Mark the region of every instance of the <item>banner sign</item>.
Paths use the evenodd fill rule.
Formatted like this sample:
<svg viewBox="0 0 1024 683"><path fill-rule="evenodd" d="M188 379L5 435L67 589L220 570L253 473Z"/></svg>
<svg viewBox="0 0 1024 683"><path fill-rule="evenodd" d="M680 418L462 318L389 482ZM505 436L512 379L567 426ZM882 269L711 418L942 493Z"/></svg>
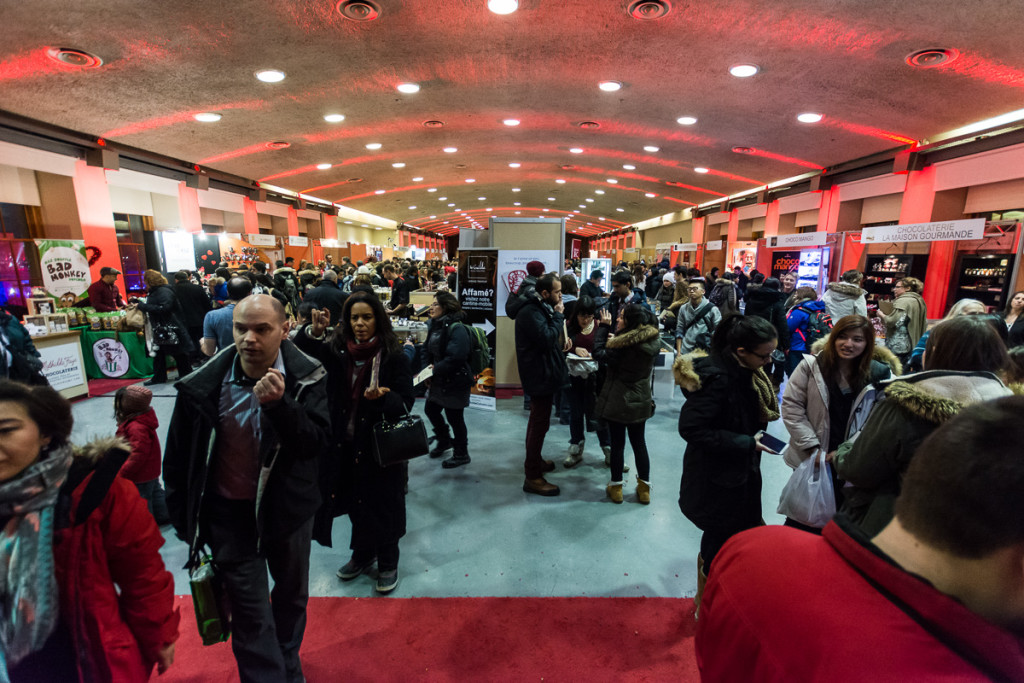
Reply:
<svg viewBox="0 0 1024 683"><path fill-rule="evenodd" d="M689 252L696 251L699 247L699 243L680 243L673 246L674 250L682 252Z"/></svg>
<svg viewBox="0 0 1024 683"><path fill-rule="evenodd" d="M196 270L196 251L192 234L178 231L160 231L162 242L165 271L170 272L183 270L192 271Z"/></svg>
<svg viewBox="0 0 1024 683"><path fill-rule="evenodd" d="M798 234L770 236L766 238L766 246L769 248L778 248L782 247L789 248L809 247L822 246L826 244L828 233L824 232L811 232Z"/></svg>
<svg viewBox="0 0 1024 683"><path fill-rule="evenodd" d="M496 411L495 384L496 307L497 295L498 251L494 249L474 249L458 251L457 297L465 314L464 324L484 330L488 341L490 360L489 365L474 378L475 382L471 388L469 407Z"/></svg>
<svg viewBox="0 0 1024 683"><path fill-rule="evenodd" d="M309 242L308 237L300 236L288 236L288 246L295 247L308 247Z"/></svg>
<svg viewBox="0 0 1024 683"><path fill-rule="evenodd" d="M570 257L572 259L576 259L581 258L582 239L575 238L571 240Z"/></svg>
<svg viewBox="0 0 1024 683"><path fill-rule="evenodd" d="M782 275L792 270L796 270L799 264L800 256L800 251L773 251L771 255L770 277L781 278Z"/></svg>
<svg viewBox="0 0 1024 683"><path fill-rule="evenodd" d="M254 246L269 247L273 247L277 244L275 235L249 234L245 235L247 242Z"/></svg>
<svg viewBox="0 0 1024 683"><path fill-rule="evenodd" d="M715 251L723 249L723 240L716 240L714 241L708 241L705 246L706 251Z"/></svg>
<svg viewBox="0 0 1024 683"><path fill-rule="evenodd" d="M924 242L958 240L973 240L980 239L984 236L985 218L874 227L869 227L862 230L861 239L863 243L890 242Z"/></svg>
<svg viewBox="0 0 1024 683"><path fill-rule="evenodd" d="M67 307L86 295L91 279L88 260L86 254L84 241L74 240L49 240L34 240L38 248L43 286L49 295L60 302L62 307Z"/></svg>
<svg viewBox="0 0 1024 683"><path fill-rule="evenodd" d="M498 278L500 282L497 293L496 303L497 315L504 316L505 303L509 295L516 292L527 276L526 265L532 261L539 261L543 263L545 272L561 272L558 250L500 250L498 256Z"/></svg>

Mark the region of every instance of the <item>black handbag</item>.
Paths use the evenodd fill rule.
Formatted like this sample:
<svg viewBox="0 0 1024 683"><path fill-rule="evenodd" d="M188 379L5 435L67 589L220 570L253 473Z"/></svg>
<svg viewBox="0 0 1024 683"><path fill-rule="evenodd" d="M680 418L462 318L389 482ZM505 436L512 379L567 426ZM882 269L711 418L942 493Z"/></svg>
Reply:
<svg viewBox="0 0 1024 683"><path fill-rule="evenodd" d="M374 452L377 462L381 467L385 467L405 462L428 453L429 449L427 434L423 421L419 416L411 415L406 408L405 415L396 420L390 421L385 419L373 426L373 434Z"/></svg>
<svg viewBox="0 0 1024 683"><path fill-rule="evenodd" d="M153 340L154 345L159 347L176 346L180 344L180 341L177 328L171 323L162 322L152 324Z"/></svg>

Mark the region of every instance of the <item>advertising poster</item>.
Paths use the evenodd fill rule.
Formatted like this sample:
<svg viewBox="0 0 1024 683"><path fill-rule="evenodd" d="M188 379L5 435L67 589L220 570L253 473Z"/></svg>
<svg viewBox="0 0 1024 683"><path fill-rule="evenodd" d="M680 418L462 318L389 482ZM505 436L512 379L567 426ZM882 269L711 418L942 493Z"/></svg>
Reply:
<svg viewBox="0 0 1024 683"><path fill-rule="evenodd" d="M575 238L571 240L570 257L572 259L577 259L581 258L582 243L581 239Z"/></svg>
<svg viewBox="0 0 1024 683"><path fill-rule="evenodd" d="M773 251L771 256L770 277L780 278L783 274L796 269L799 264L800 255L800 251Z"/></svg>
<svg viewBox="0 0 1024 683"><path fill-rule="evenodd" d="M83 385L87 383L80 360L81 346L77 337L66 342L39 347L38 351L43 365L42 371L53 389L59 391Z"/></svg>
<svg viewBox="0 0 1024 683"><path fill-rule="evenodd" d="M213 234L204 234L198 233L192 235L195 267L193 268L208 274L212 274L221 264L221 257L220 236ZM240 237L236 241L241 242Z"/></svg>
<svg viewBox="0 0 1024 683"><path fill-rule="evenodd" d="M733 270L738 266L748 276L755 266L756 261L757 241L751 241L749 242L742 242L730 243L729 248L729 260L727 263L728 270Z"/></svg>
<svg viewBox="0 0 1024 683"><path fill-rule="evenodd" d="M471 389L469 408L496 411L494 359L495 355L496 305L498 286L498 251L494 249L475 249L471 250L459 250L458 256L457 295L466 317L464 323L484 330L487 336L490 359L489 365L474 378L475 382Z"/></svg>
<svg viewBox="0 0 1024 683"><path fill-rule="evenodd" d="M91 283L91 278L84 240L48 240L44 239L34 241L38 247L43 286L47 293L58 302L57 308L69 307L78 300L84 298Z"/></svg>
<svg viewBox="0 0 1024 683"><path fill-rule="evenodd" d="M174 272L182 270L192 271L196 269L196 252L193 240L193 234L175 231L159 231L162 242L165 272Z"/></svg>
<svg viewBox="0 0 1024 683"><path fill-rule="evenodd" d="M526 265L530 262L535 260L544 263L545 272L561 272L558 250L500 250L498 254L498 278L500 282L498 286L496 308L499 316L504 316L505 303L510 293L516 292L527 276Z"/></svg>

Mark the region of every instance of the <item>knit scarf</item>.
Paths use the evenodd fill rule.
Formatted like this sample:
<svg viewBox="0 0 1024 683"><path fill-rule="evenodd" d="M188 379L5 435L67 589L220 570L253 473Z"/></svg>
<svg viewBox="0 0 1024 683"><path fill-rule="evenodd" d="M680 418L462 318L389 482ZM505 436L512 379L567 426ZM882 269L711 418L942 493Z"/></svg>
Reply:
<svg viewBox="0 0 1024 683"><path fill-rule="evenodd" d="M350 375L351 382L350 391L350 406L349 419L346 432L349 438L354 437L354 429L357 411L364 389L369 383L371 374L375 366L379 370L380 360L383 344L381 338L376 335L362 344L352 340L347 341L347 350L352 363L353 374Z"/></svg>
<svg viewBox="0 0 1024 683"><path fill-rule="evenodd" d="M69 444L52 451L47 457L31 465L14 479L0 485L0 517L9 519L0 532L0 655L0 680L8 680L8 669L33 652L39 650L54 631L59 613L58 595L53 554L53 538L56 501L71 464L71 448Z"/></svg>
<svg viewBox="0 0 1024 683"><path fill-rule="evenodd" d="M766 423L774 421L780 417L778 398L770 379L762 367L752 373L752 380L753 388L758 399L760 417L761 421Z"/></svg>

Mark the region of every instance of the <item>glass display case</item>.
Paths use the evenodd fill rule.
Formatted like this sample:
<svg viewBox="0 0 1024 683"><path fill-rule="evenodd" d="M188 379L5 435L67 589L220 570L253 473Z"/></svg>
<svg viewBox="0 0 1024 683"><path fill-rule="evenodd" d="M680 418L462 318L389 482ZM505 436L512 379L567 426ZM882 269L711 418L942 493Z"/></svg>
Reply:
<svg viewBox="0 0 1024 683"><path fill-rule="evenodd" d="M977 299L989 307L990 311L1000 311L1005 307L1010 295L1010 278L1013 266L1014 256L1010 254L961 254L954 276L950 303L965 298Z"/></svg>
<svg viewBox="0 0 1024 683"><path fill-rule="evenodd" d="M865 276L861 286L867 291L866 299L869 304L876 304L880 300L889 300L893 298L892 289L894 283L904 277L914 277L923 281L927 268L928 254L869 254L866 260L864 271Z"/></svg>

